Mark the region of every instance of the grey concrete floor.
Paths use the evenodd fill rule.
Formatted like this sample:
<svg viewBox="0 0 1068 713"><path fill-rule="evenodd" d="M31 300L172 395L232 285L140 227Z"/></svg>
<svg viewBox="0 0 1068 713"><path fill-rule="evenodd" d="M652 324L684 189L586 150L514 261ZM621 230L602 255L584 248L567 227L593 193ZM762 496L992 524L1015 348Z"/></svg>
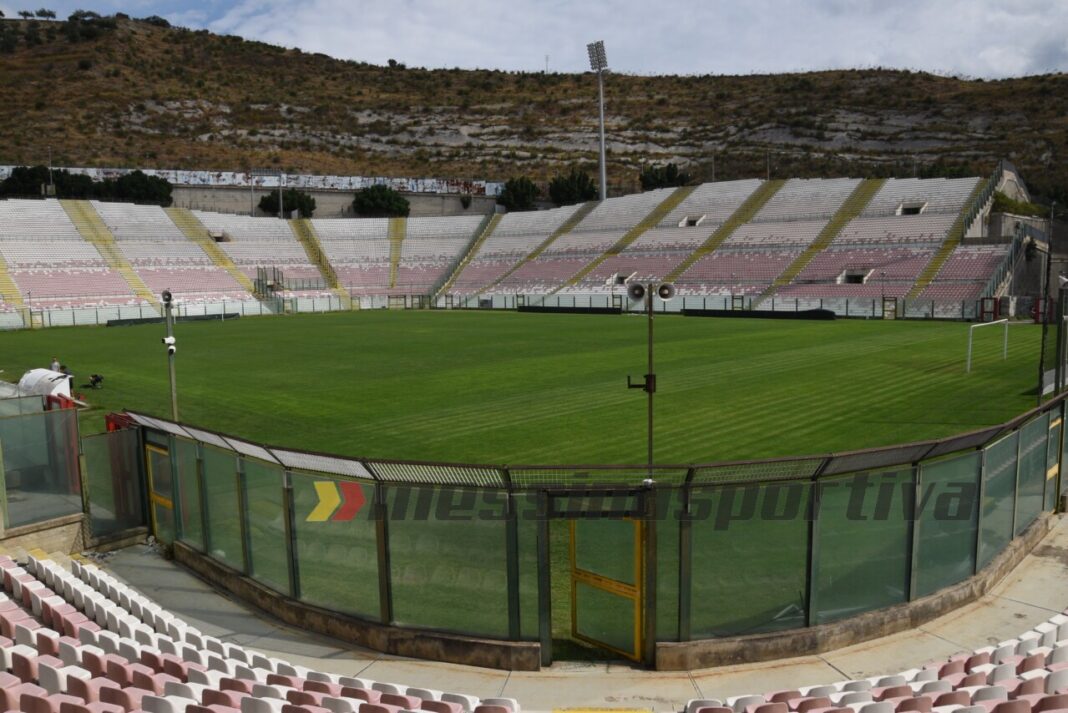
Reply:
<svg viewBox="0 0 1068 713"><path fill-rule="evenodd" d="M567 708L622 708L678 712L690 698L730 696L835 682L844 679L894 673L964 650L970 650L1014 637L1068 607L1068 519L1061 517L1045 540L1008 576L982 599L910 631L813 656L679 673L650 671L619 663L560 662L540 672L509 672L401 658L361 648L289 627L223 594L143 545L115 552L103 562L106 568L206 634L319 670L487 697L505 696L518 699L525 711L546 711Z"/></svg>

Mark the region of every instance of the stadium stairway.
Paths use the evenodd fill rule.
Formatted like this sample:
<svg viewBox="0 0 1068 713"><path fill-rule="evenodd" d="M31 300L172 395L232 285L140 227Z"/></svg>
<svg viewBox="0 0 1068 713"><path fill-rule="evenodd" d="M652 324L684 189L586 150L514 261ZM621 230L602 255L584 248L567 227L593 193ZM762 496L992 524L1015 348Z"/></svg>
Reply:
<svg viewBox="0 0 1068 713"><path fill-rule="evenodd" d="M600 256L593 260L563 284L556 288L551 294L576 284L607 259L617 255L644 233L655 226L693 192L697 186L685 186L677 189L673 192L658 205L644 218L628 231L613 245Z"/></svg>
<svg viewBox="0 0 1068 713"><path fill-rule="evenodd" d="M458 263L441 286L436 290L432 291L433 299L448 292L457 277L480 250L485 241L493 234L503 217L503 214L494 214L480 226L480 231L476 231L476 235L474 240Z"/></svg>
<svg viewBox="0 0 1068 713"><path fill-rule="evenodd" d="M741 226L750 221L760 210L781 188L786 183L782 178L763 182L738 208L728 219L717 228L709 238L665 277L665 281L672 282L676 280L690 267L701 258L714 251Z"/></svg>
<svg viewBox="0 0 1068 713"><path fill-rule="evenodd" d="M509 277L521 267L536 258L550 246L560 237L568 233L586 217L599 203L598 201L591 201L584 204L530 253L510 268L493 282L475 293L480 294L495 287Z"/></svg>
<svg viewBox="0 0 1068 713"><path fill-rule="evenodd" d="M187 238L198 245L212 261L214 265L225 270L251 294L255 293L252 282L246 274L239 270L226 253L218 247L206 228L189 210L182 208L171 207L164 209L172 221Z"/></svg>
<svg viewBox="0 0 1068 713"><path fill-rule="evenodd" d="M885 183L887 179L864 179L843 203L813 241L783 272L754 302L753 308L771 296L782 286L790 283L811 261L819 253L827 248L850 221L859 216Z"/></svg>
<svg viewBox="0 0 1068 713"><path fill-rule="evenodd" d="M971 196L950 228L941 246L921 272L912 288L907 294L905 300L915 300L934 279L955 249L959 246L968 227L965 223L966 216L973 215L980 219L982 213L974 211L976 201L980 198L984 191L984 183L979 183L975 188ZM988 200L993 201L992 195Z"/></svg>
<svg viewBox="0 0 1068 713"><path fill-rule="evenodd" d="M6 262L2 256L0 256L0 296L4 303L20 311L25 305L20 290L8 272Z"/></svg>
<svg viewBox="0 0 1068 713"><path fill-rule="evenodd" d="M162 308L158 298L147 286L134 270L117 245L114 236L90 202L85 200L60 200L61 205L80 235L88 242L94 246L111 269L120 274L131 289L139 298L147 302L162 315Z"/></svg>
<svg viewBox="0 0 1068 713"><path fill-rule="evenodd" d="M388 237L390 244L390 265L389 288L395 288L399 262L401 258L401 250L403 241L406 235L407 225L407 219L402 217L389 218Z"/></svg>
<svg viewBox="0 0 1068 713"><path fill-rule="evenodd" d="M336 273L324 251L318 236L310 220L302 218L288 221L293 234L303 247L311 263L317 266L326 284L341 301L341 308L350 311L353 307L353 302L349 293L339 285Z"/></svg>

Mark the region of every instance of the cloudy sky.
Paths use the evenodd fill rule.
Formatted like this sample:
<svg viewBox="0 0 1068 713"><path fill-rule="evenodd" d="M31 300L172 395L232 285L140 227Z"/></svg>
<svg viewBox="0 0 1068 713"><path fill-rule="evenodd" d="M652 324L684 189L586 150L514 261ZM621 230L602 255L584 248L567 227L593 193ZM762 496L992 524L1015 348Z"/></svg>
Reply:
<svg viewBox="0 0 1068 713"><path fill-rule="evenodd" d="M996 78L1068 70L1068 0L598 0L583 3L566 0L313 0L193 0L184 4L151 0L34 0L64 16L81 7L107 14L120 11L136 17L158 14L177 24L231 34L344 58L383 64L391 58L412 66L545 70L576 72L587 68L586 42L604 39L612 70L644 74L742 74L883 66L987 78ZM9 16L19 9L37 9L13 0L0 0L0 8Z"/></svg>

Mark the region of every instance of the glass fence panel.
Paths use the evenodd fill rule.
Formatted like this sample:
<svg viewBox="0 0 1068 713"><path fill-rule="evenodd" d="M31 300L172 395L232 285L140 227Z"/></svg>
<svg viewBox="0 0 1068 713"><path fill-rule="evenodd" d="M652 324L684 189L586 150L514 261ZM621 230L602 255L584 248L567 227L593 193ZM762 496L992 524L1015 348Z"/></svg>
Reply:
<svg viewBox="0 0 1068 713"><path fill-rule="evenodd" d="M204 549L201 496L197 472L197 446L195 442L175 437L172 446L174 450L177 467L176 479L178 487L176 516L179 522L179 539L199 550Z"/></svg>
<svg viewBox="0 0 1068 713"><path fill-rule="evenodd" d="M506 494L502 491L424 487L389 487L386 492L394 618L397 624L441 629L489 637L506 638L508 634L506 531Z"/></svg>
<svg viewBox="0 0 1068 713"><path fill-rule="evenodd" d="M242 458L243 478L245 493L251 569L250 573L253 578L283 593L290 593L287 539L285 525L286 516L283 497L284 485L282 467L249 458Z"/></svg>
<svg viewBox="0 0 1068 713"><path fill-rule="evenodd" d="M658 641L678 641L679 611L679 520L683 506L683 489L665 489L656 491L658 517L655 522L657 547L656 558L656 637Z"/></svg>
<svg viewBox="0 0 1068 713"><path fill-rule="evenodd" d="M1043 507L1044 501L1046 446L1048 426L1048 414L1043 414L1024 425L1020 430L1019 459L1015 527L1014 534L1019 536L1037 518Z"/></svg>
<svg viewBox="0 0 1068 713"><path fill-rule="evenodd" d="M537 534L539 523L533 490L515 495L517 506L519 590L520 606L520 632L522 640L539 640L538 589L538 573Z"/></svg>
<svg viewBox="0 0 1068 713"><path fill-rule="evenodd" d="M747 484L694 490L690 511L692 523L691 635L695 638L740 635L804 627L807 602L806 585L809 538L807 517L811 487L809 483L783 482L770 484Z"/></svg>
<svg viewBox="0 0 1068 713"><path fill-rule="evenodd" d="M913 473L911 469L860 473L850 476L820 481L820 500L818 514L818 541L815 622L823 623L903 602L907 599L909 560L908 547L913 496Z"/></svg>
<svg viewBox="0 0 1068 713"><path fill-rule="evenodd" d="M0 453L2 457L3 495L2 509L5 526L10 528L42 522L58 517L83 512L78 461L79 452L77 412L74 408L44 412L27 414L0 419Z"/></svg>
<svg viewBox="0 0 1068 713"><path fill-rule="evenodd" d="M978 497L981 453L975 452L958 457L921 465L918 510L918 532L916 544L916 595L922 596L966 579L974 574L976 532L978 524Z"/></svg>
<svg viewBox="0 0 1068 713"><path fill-rule="evenodd" d="M977 564L979 568L985 567L996 555L1000 553L1013 537L1013 522L1015 502L1019 432L1015 431L984 449L983 485L983 497L981 502L979 543Z"/></svg>
<svg viewBox="0 0 1068 713"><path fill-rule="evenodd" d="M374 516L374 489L373 484L292 472L294 527L301 599L310 603L376 621L380 620L379 578L376 523Z"/></svg>
<svg viewBox="0 0 1068 713"><path fill-rule="evenodd" d="M90 530L94 538L102 537L146 524L143 503L142 478L139 463L139 442L137 429L126 429L118 431L88 436L82 439L82 450L85 461L85 479L88 492Z"/></svg>
<svg viewBox="0 0 1068 713"><path fill-rule="evenodd" d="M208 532L206 538L211 556L239 571L245 570L239 507L236 455L232 452L212 446L203 445L204 488L206 496Z"/></svg>
<svg viewBox="0 0 1068 713"><path fill-rule="evenodd" d="M1061 459L1060 468L1060 490L1061 494L1068 494L1068 424L1062 423L1061 434L1061 451L1063 455ZM1066 410L1066 416L1068 416L1068 410Z"/></svg>

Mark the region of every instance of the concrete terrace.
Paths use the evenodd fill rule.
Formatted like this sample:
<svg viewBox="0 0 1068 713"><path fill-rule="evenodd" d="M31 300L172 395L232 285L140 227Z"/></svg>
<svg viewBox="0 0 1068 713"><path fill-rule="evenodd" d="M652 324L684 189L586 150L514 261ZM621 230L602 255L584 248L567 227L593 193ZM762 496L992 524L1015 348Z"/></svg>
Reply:
<svg viewBox="0 0 1068 713"><path fill-rule="evenodd" d="M109 555L102 566L205 633L298 664L324 671L489 697L515 697L526 711L543 711L580 707L654 710L660 712L681 710L688 699L759 693L891 673L1009 639L1068 608L1068 519L1059 515L1050 532L1011 574L982 599L910 631L817 655L771 662L691 671L687 673L649 671L620 662L560 662L540 672L508 672L394 657L311 634L282 624L222 594L146 546L131 547Z"/></svg>

